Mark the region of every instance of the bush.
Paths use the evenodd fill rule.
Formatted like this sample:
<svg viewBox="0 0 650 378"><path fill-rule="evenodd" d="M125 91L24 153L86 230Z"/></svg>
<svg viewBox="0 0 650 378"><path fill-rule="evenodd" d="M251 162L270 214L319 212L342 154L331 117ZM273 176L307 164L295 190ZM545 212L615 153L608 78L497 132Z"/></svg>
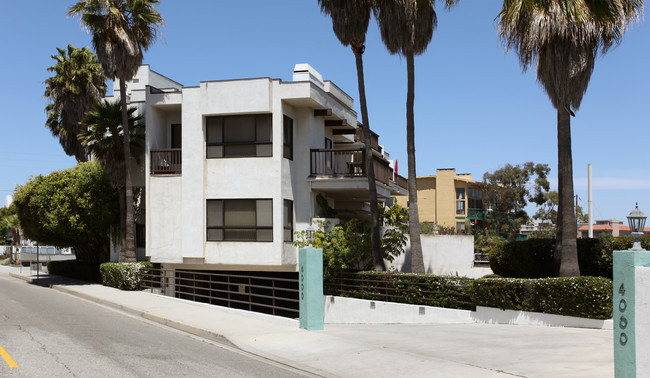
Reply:
<svg viewBox="0 0 650 378"><path fill-rule="evenodd" d="M47 263L48 273L50 274L57 275L94 283L101 283L101 278L99 264L97 264L75 260L67 260L63 261L50 261Z"/></svg>
<svg viewBox="0 0 650 378"><path fill-rule="evenodd" d="M353 274L345 274L327 279L325 283L326 294L363 299L377 300L401 303L472 310L476 307L470 300L469 283L470 279L459 277L439 276L424 274L367 271Z"/></svg>
<svg viewBox="0 0 650 378"><path fill-rule="evenodd" d="M554 276L555 239L530 239L525 241L515 241L499 243L493 243L489 251L490 266L494 273L505 277L518 278L542 278ZM617 237L603 236L599 238L587 239L577 239L578 257L581 275L586 276L597 276L612 279L613 250L627 250L632 246L633 238L629 236ZM641 243L643 248L650 249L650 236L641 236Z"/></svg>
<svg viewBox="0 0 650 378"><path fill-rule="evenodd" d="M553 314L600 319L608 319L612 317L612 281L602 277L565 277L561 278L531 279L505 279L491 278L474 280L471 284L471 298L477 305L524 311L532 311Z"/></svg>
<svg viewBox="0 0 650 378"><path fill-rule="evenodd" d="M103 285L113 287L122 290L139 290L142 279L152 266L152 264L148 262L136 262L134 263L105 263L101 264L100 268L102 283Z"/></svg>

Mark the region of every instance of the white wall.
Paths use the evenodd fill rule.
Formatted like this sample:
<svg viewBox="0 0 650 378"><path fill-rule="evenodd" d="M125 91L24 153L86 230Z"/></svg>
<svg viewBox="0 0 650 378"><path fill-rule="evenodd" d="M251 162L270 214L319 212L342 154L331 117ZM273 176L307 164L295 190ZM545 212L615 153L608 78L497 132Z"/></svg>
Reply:
<svg viewBox="0 0 650 378"><path fill-rule="evenodd" d="M647 356L650 349L650 268L646 267L635 267L635 321L636 351L637 377L650 377L650 360Z"/></svg>
<svg viewBox="0 0 650 378"><path fill-rule="evenodd" d="M421 235L421 239L425 271L427 273L438 275L455 275L473 278L478 278L488 274L493 274L490 268L475 268L473 263L474 259L474 237L470 235ZM391 263L386 262L387 269L403 272L410 272L411 259L410 254L410 241L407 241L406 252Z"/></svg>

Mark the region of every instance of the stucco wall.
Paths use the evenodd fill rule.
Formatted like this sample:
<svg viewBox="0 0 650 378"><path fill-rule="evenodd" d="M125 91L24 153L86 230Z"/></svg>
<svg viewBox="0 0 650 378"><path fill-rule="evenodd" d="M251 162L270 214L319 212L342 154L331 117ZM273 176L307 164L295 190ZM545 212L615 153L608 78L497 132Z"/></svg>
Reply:
<svg viewBox="0 0 650 378"><path fill-rule="evenodd" d="M650 268L646 267L635 267L635 302L636 306L635 310L636 350L637 377L650 377L650 359L647 358L650 347Z"/></svg>
<svg viewBox="0 0 650 378"><path fill-rule="evenodd" d="M492 273L491 269L487 268L475 268L473 263L474 259L474 237L462 235L421 235L424 264L426 273L438 275L455 275L476 278ZM406 252L391 263L387 263L387 268L393 270L404 272L410 272L411 257L410 254L410 240L406 247Z"/></svg>

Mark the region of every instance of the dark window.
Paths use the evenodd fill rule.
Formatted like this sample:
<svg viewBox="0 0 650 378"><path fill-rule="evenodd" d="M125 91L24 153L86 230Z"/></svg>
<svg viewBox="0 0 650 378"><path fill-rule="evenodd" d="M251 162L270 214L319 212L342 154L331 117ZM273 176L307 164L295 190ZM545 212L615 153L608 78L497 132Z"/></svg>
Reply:
<svg viewBox="0 0 650 378"><path fill-rule="evenodd" d="M283 157L292 160L293 158L293 119L285 115L284 114L283 121Z"/></svg>
<svg viewBox="0 0 650 378"><path fill-rule="evenodd" d="M182 139L181 124L172 124L171 127L171 148L182 148Z"/></svg>
<svg viewBox="0 0 650 378"><path fill-rule="evenodd" d="M465 188L456 188L456 199L461 200L461 199L465 199Z"/></svg>
<svg viewBox="0 0 650 378"><path fill-rule="evenodd" d="M269 242L273 241L273 237L272 233L273 229L272 224L273 215L272 208L272 199L229 199L225 200L209 199L207 201L206 221L207 225L207 241L254 241Z"/></svg>
<svg viewBox="0 0 650 378"><path fill-rule="evenodd" d="M272 157L272 118L270 114L263 114L261 115L254 115L206 117L206 154L207 158L239 157Z"/></svg>
<svg viewBox="0 0 650 378"><path fill-rule="evenodd" d="M293 201L284 199L284 204L283 214L284 232L284 242L293 242Z"/></svg>

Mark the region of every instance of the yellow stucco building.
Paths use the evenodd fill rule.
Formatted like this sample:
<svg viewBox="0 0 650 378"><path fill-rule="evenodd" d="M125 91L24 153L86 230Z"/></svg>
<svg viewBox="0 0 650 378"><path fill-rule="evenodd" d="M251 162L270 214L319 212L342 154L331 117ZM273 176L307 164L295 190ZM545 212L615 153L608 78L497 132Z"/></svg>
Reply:
<svg viewBox="0 0 650 378"><path fill-rule="evenodd" d="M419 218L421 222L429 222L448 227L452 227L461 232L465 230L467 219L471 222L479 222L483 220L487 205L487 199L480 187L480 182L474 181L471 174L457 174L455 169L437 169L435 176L417 176L418 202ZM408 196L398 196L395 201L402 206L407 207L408 201Z"/></svg>

